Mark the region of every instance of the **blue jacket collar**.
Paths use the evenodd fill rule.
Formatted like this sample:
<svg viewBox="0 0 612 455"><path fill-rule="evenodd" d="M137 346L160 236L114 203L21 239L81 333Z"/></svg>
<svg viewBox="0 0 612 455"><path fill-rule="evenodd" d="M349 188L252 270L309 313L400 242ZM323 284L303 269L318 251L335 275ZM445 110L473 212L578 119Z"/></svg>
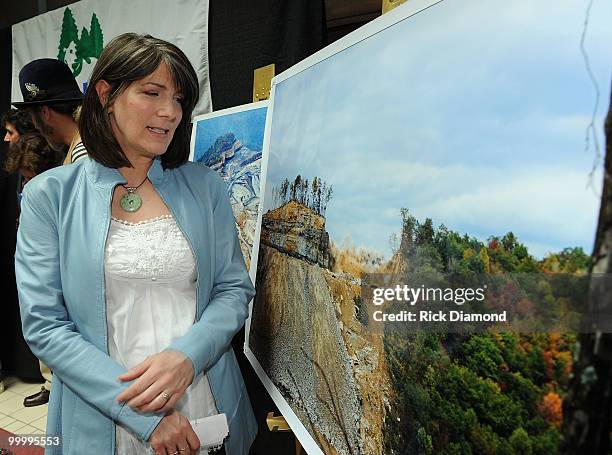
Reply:
<svg viewBox="0 0 612 455"><path fill-rule="evenodd" d="M112 188L119 184L125 184L126 180L117 169L107 167L90 158L85 161L85 170L92 182L98 186L105 188ZM164 178L164 172L162 167L160 158L155 158L148 172L148 176L153 185L157 187L161 184Z"/></svg>

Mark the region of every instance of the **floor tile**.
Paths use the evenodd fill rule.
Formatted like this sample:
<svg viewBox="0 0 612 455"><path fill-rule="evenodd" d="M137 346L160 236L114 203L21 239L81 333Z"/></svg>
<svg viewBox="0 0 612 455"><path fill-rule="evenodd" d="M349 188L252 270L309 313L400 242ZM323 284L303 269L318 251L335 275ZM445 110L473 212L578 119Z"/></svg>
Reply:
<svg viewBox="0 0 612 455"><path fill-rule="evenodd" d="M35 391L40 391L41 385L37 384L25 383L19 381L14 384L6 388L9 391L22 395L22 396L31 394L37 392Z"/></svg>
<svg viewBox="0 0 612 455"><path fill-rule="evenodd" d="M4 426L4 430L8 431L15 434L22 434L19 430L23 427L27 426L28 425L24 423L16 420L14 422L8 425Z"/></svg>
<svg viewBox="0 0 612 455"><path fill-rule="evenodd" d="M16 419L29 424L35 420L47 415L48 405L43 405L31 407L25 407L14 412L11 416Z"/></svg>
<svg viewBox="0 0 612 455"><path fill-rule="evenodd" d="M14 393L14 396L4 401L0 402L0 412L1 412L7 415L12 416L12 414L18 410L23 408L23 397Z"/></svg>
<svg viewBox="0 0 612 455"><path fill-rule="evenodd" d="M4 428L4 425L7 425L14 422L15 420L15 419L9 416L6 416L1 419L0 420L0 428Z"/></svg>
<svg viewBox="0 0 612 455"><path fill-rule="evenodd" d="M40 430L30 425L27 425L22 427L18 430L20 434L24 435L28 435L39 434Z"/></svg>
<svg viewBox="0 0 612 455"><path fill-rule="evenodd" d="M29 425L31 425L42 430L46 430L47 415L44 416L34 421Z"/></svg>
<svg viewBox="0 0 612 455"><path fill-rule="evenodd" d="M4 392L0 394L0 403L9 399L15 396L17 396L19 395L8 390L5 390Z"/></svg>

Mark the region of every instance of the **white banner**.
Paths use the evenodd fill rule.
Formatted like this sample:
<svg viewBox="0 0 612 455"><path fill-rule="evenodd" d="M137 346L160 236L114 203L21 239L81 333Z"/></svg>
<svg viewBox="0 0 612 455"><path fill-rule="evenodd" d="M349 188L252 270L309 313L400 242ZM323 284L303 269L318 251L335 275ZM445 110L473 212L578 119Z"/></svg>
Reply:
<svg viewBox="0 0 612 455"><path fill-rule="evenodd" d="M62 8L48 12L12 26L13 53L12 82L12 101L22 101L18 78L19 70L30 61L40 58L57 58L66 62L71 68L82 90L87 87L87 82L103 47L113 38L125 32L148 34L173 43L185 52L197 72L200 86L200 99L194 111L194 116L212 111L208 66L207 36L208 32L208 0L177 0L171 3L165 0L83 0Z"/></svg>

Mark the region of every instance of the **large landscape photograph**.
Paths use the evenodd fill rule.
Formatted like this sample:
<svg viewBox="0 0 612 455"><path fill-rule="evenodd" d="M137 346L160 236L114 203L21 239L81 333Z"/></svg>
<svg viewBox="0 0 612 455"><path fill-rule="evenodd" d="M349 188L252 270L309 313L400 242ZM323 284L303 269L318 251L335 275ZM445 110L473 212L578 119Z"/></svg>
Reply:
<svg viewBox="0 0 612 455"><path fill-rule="evenodd" d="M408 4L393 11L395 22L356 36L352 45L276 82L272 93L260 235L254 243L259 255L253 267L257 289L248 330L247 349L271 383L269 390L288 406L300 424L292 428L310 453L365 455L402 454L558 454L564 401L572 371L575 334L552 331L524 333L489 331L463 334L373 330L362 284L369 274L430 274L459 276L521 274L546 277L561 274L586 275L596 231L602 189L603 123L609 108L612 63L610 57L612 3L601 0L582 2L480 0L468 3L443 1L411 15ZM520 300L521 310L565 301L568 292L542 279ZM212 166L225 166L220 154L210 152ZM218 149L229 150L230 137Z"/></svg>

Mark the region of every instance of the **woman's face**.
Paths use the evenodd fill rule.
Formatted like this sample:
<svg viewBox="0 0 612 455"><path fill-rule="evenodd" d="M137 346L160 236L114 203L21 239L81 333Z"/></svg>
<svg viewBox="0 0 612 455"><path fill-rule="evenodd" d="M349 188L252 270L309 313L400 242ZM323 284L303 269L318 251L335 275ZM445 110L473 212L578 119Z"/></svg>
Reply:
<svg viewBox="0 0 612 455"><path fill-rule="evenodd" d="M20 137L20 135L16 128L12 123L6 122L4 126L6 131L4 138L4 141L10 143L10 145L14 145L19 141Z"/></svg>
<svg viewBox="0 0 612 455"><path fill-rule="evenodd" d="M140 80L131 83L113 102L109 107L110 120L114 135L126 156L132 162L136 159L144 157L152 159L165 153L173 137L176 128L182 119L181 94L177 92L166 65L162 63L153 73Z"/></svg>

